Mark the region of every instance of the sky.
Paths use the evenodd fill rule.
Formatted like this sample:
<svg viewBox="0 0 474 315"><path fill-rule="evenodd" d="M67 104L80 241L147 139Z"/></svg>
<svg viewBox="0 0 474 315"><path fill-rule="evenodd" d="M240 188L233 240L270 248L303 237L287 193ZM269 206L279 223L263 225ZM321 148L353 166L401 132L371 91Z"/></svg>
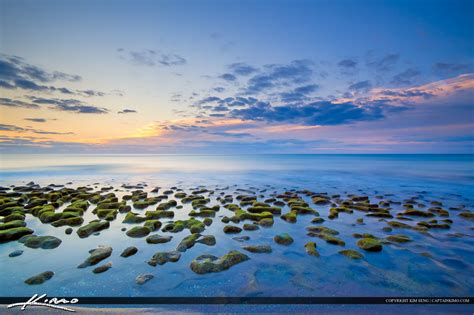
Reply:
<svg viewBox="0 0 474 315"><path fill-rule="evenodd" d="M25 0L0 0L0 150L5 153L124 153L205 154L294 153L474 153L474 1L403 1L347 0L325 1L201 0L197 1Z"/></svg>

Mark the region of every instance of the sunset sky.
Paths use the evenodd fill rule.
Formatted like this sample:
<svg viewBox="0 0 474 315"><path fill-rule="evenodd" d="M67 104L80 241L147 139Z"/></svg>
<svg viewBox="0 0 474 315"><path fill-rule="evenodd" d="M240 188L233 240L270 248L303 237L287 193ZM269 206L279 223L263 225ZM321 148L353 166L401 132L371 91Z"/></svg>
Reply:
<svg viewBox="0 0 474 315"><path fill-rule="evenodd" d="M474 35L474 1L229 1L46 1L0 0L0 149L6 153L184 153L215 154L255 153L474 153Z"/></svg>

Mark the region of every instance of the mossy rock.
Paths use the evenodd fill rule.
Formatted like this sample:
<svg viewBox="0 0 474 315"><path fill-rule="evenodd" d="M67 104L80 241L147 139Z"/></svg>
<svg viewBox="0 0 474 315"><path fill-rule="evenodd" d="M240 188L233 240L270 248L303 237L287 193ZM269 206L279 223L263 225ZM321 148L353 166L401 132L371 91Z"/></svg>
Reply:
<svg viewBox="0 0 474 315"><path fill-rule="evenodd" d="M32 234L34 231L30 229L25 227L15 227L17 228L13 228L4 230L0 230L0 243L5 242L17 240L26 235Z"/></svg>
<svg viewBox="0 0 474 315"><path fill-rule="evenodd" d="M0 224L0 231L2 230L6 230L14 228L23 227L25 227L27 223L22 220L15 220L6 223Z"/></svg>
<svg viewBox="0 0 474 315"><path fill-rule="evenodd" d="M146 219L156 219L169 218L173 218L174 216L174 212L172 211L161 210L158 210L154 211L146 211L145 215L146 217Z"/></svg>
<svg viewBox="0 0 474 315"><path fill-rule="evenodd" d="M319 257L320 255L316 248L317 248L317 244L314 242L307 242L305 245L305 250L307 254L312 256Z"/></svg>
<svg viewBox="0 0 474 315"><path fill-rule="evenodd" d="M122 223L139 223L143 222L147 220L147 217L143 217L138 215L137 213L129 212L128 212L125 217Z"/></svg>
<svg viewBox="0 0 474 315"><path fill-rule="evenodd" d="M4 216L3 222L6 223L19 220L20 221L24 221L25 219L25 215L19 212L15 212L11 214L5 217ZM1 230L1 226L0 228Z"/></svg>
<svg viewBox="0 0 474 315"><path fill-rule="evenodd" d="M171 251L167 252L156 252L148 262L149 265L154 266L159 265L157 264L162 265L168 262L176 262L180 259L181 255L181 253L177 251Z"/></svg>
<svg viewBox="0 0 474 315"><path fill-rule="evenodd" d="M254 253L271 253L272 251L272 249L270 245L248 245L241 247L245 250Z"/></svg>
<svg viewBox="0 0 474 315"><path fill-rule="evenodd" d="M111 256L113 250L112 247L104 246L100 246L95 249L92 250L88 253L90 254L88 258L82 263L77 267L79 268L86 268L86 267L98 264L101 261Z"/></svg>
<svg viewBox="0 0 474 315"><path fill-rule="evenodd" d="M210 226L212 224L213 220L210 218L205 218L203 221L203 222L206 226Z"/></svg>
<svg viewBox="0 0 474 315"><path fill-rule="evenodd" d="M31 285L37 285L41 284L50 279L54 276L54 272L50 271L46 271L29 278L24 281L26 284Z"/></svg>
<svg viewBox="0 0 474 315"><path fill-rule="evenodd" d="M202 210L202 209L199 211L192 210L189 214L189 216L196 217L215 217L216 213L214 210Z"/></svg>
<svg viewBox="0 0 474 315"><path fill-rule="evenodd" d="M321 226L309 226L311 227L307 227L306 230L311 232L324 233L334 235L338 235L339 233L339 232L333 229L327 227Z"/></svg>
<svg viewBox="0 0 474 315"><path fill-rule="evenodd" d="M201 235L197 233L195 233L190 235L189 235L182 239L180 243L178 245L176 249L176 250L180 252L184 252L188 249L192 247L193 247L197 240Z"/></svg>
<svg viewBox="0 0 474 315"><path fill-rule="evenodd" d="M199 243L204 244L210 246L214 246L216 243L216 238L212 235L201 235L196 241L196 243Z"/></svg>
<svg viewBox="0 0 474 315"><path fill-rule="evenodd" d="M273 218L264 218L260 220L256 223L259 225L265 227L269 227L273 226L274 222Z"/></svg>
<svg viewBox="0 0 474 315"><path fill-rule="evenodd" d="M249 259L248 256L238 251L233 250L219 258L212 255L203 255L199 256L191 262L190 266L191 270L198 274L203 274L215 272L219 272L228 269L237 264L245 261Z"/></svg>
<svg viewBox="0 0 474 315"><path fill-rule="evenodd" d="M354 233L351 235L355 238L359 238L357 239L364 238L370 238L377 239L379 238L371 234L367 233L359 234L361 233Z"/></svg>
<svg viewBox="0 0 474 315"><path fill-rule="evenodd" d="M233 234L240 233L242 230L242 228L236 226L228 225L226 226L224 226L223 231L227 234Z"/></svg>
<svg viewBox="0 0 474 315"><path fill-rule="evenodd" d="M322 218L318 217L315 218L313 218L311 222L312 223L316 224L320 224L326 221Z"/></svg>
<svg viewBox="0 0 474 315"><path fill-rule="evenodd" d="M126 248L125 248L123 252L122 252L120 256L123 257L129 257L136 254L138 251L138 250L135 246L131 246Z"/></svg>
<svg viewBox="0 0 474 315"><path fill-rule="evenodd" d="M35 248L49 249L53 249L57 247L61 244L62 240L58 238L53 236L44 236L28 235L30 236L23 237L18 241L22 243L27 247L37 249Z"/></svg>
<svg viewBox="0 0 474 315"><path fill-rule="evenodd" d="M174 197L180 199L184 198L186 197L186 193L182 192L179 192L175 194Z"/></svg>
<svg viewBox="0 0 474 315"><path fill-rule="evenodd" d="M466 212L462 212L458 214L460 215L459 216L466 219L474 220L474 213Z"/></svg>
<svg viewBox="0 0 474 315"><path fill-rule="evenodd" d="M108 221L111 221L115 219L117 215L118 211L118 209L100 209L97 211L97 215L100 219L104 219Z"/></svg>
<svg viewBox="0 0 474 315"><path fill-rule="evenodd" d="M395 221L390 221L386 223L391 227L396 228L405 228L409 229L413 228L409 225L401 222Z"/></svg>
<svg viewBox="0 0 474 315"><path fill-rule="evenodd" d="M426 217L431 217L435 216L433 213L419 210L412 209L408 209L401 214L411 216Z"/></svg>
<svg viewBox="0 0 474 315"><path fill-rule="evenodd" d="M146 220L144 224L144 227L146 227L152 231L152 232L157 230L160 229L160 228L162 224L159 220Z"/></svg>
<svg viewBox="0 0 474 315"><path fill-rule="evenodd" d="M342 250L338 252L343 255L352 259L359 259L363 258L363 255L357 251L355 250L349 249L345 249L347 250Z"/></svg>
<svg viewBox="0 0 474 315"><path fill-rule="evenodd" d="M312 198L312 202L317 205L326 205L330 203L330 199L325 197L324 197L317 196Z"/></svg>
<svg viewBox="0 0 474 315"><path fill-rule="evenodd" d="M140 226L135 226L126 232L126 235L133 238L138 238L143 237L148 235L151 231L148 227Z"/></svg>
<svg viewBox="0 0 474 315"><path fill-rule="evenodd" d="M335 245L344 246L345 246L345 242L342 240L336 237L332 234L316 232L308 232L307 235L313 237L317 237L326 241L327 243Z"/></svg>
<svg viewBox="0 0 474 315"><path fill-rule="evenodd" d="M244 224L243 227L244 230L249 231L254 231L259 229L259 226L256 224Z"/></svg>
<svg viewBox="0 0 474 315"><path fill-rule="evenodd" d="M272 214L277 214L277 215L281 214L281 208L277 207L272 207L268 206L262 207L264 206L254 206L247 208L247 211L251 213L259 213L268 212Z"/></svg>
<svg viewBox="0 0 474 315"><path fill-rule="evenodd" d="M86 225L79 228L76 232L80 238L85 238L96 232L97 232L101 231L110 227L110 223L107 221L102 221L94 220L96 221L92 221Z"/></svg>
<svg viewBox="0 0 474 315"><path fill-rule="evenodd" d="M291 211L285 214L281 215L281 218L287 222L292 223L296 223L297 219L297 212L295 211Z"/></svg>
<svg viewBox="0 0 474 315"><path fill-rule="evenodd" d="M294 241L292 237L287 233L283 233L278 235L277 234L274 238L274 240L277 244L284 245L289 245L293 243Z"/></svg>
<svg viewBox="0 0 474 315"><path fill-rule="evenodd" d="M291 206L291 212L295 212L298 214L304 214L302 215L308 214L319 215L319 213L315 210L311 208L308 206L303 206L293 205L295 206Z"/></svg>
<svg viewBox="0 0 474 315"><path fill-rule="evenodd" d="M383 246L379 240L371 238L362 238L357 242L357 246L366 251L373 252L377 252L382 251Z"/></svg>
<svg viewBox="0 0 474 315"><path fill-rule="evenodd" d="M164 236L157 234L153 234L155 235L151 235L146 238L146 242L150 244L158 244L170 242L172 240L173 236Z"/></svg>
<svg viewBox="0 0 474 315"><path fill-rule="evenodd" d="M60 219L51 223L51 225L55 227L66 226L79 226L83 224L84 220L82 217L75 216L75 217L66 218Z"/></svg>
<svg viewBox="0 0 474 315"><path fill-rule="evenodd" d="M409 236L400 234L394 234L396 235L391 235L385 238L388 240L392 242L403 243L408 242L412 240Z"/></svg>

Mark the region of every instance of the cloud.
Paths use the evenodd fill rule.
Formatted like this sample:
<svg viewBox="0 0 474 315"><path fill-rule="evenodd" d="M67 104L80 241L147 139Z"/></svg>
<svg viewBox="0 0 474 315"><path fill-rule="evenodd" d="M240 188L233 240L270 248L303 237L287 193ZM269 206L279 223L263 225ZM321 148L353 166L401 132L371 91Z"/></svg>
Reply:
<svg viewBox="0 0 474 315"><path fill-rule="evenodd" d="M137 111L132 109L123 109L123 110L118 112L118 114L126 114L133 113L137 113Z"/></svg>
<svg viewBox="0 0 474 315"><path fill-rule="evenodd" d="M443 62L440 62L433 64L432 68L435 73L443 75L450 75L457 74L470 71L472 68L472 64L451 63Z"/></svg>
<svg viewBox="0 0 474 315"><path fill-rule="evenodd" d="M227 81L232 82L237 80L237 77L234 75L230 73L225 73L219 76L219 78L220 78Z"/></svg>
<svg viewBox="0 0 474 315"><path fill-rule="evenodd" d="M0 106L14 107L23 108L37 109L41 107L40 106L36 104L28 103L23 101L11 99L12 98L0 98Z"/></svg>
<svg viewBox="0 0 474 315"><path fill-rule="evenodd" d="M187 64L187 60L181 56L177 54L167 54L163 53L153 50L147 49L140 51L129 51L127 52L122 48L117 49L120 55L120 58L124 59L128 61L134 65L147 66L153 67L159 65L168 67L173 66L178 66Z"/></svg>
<svg viewBox="0 0 474 315"><path fill-rule="evenodd" d="M368 91L372 86L371 82L368 80L364 80L366 81L355 82L357 83L352 84L347 88L350 90L359 92L362 91Z"/></svg>
<svg viewBox="0 0 474 315"><path fill-rule="evenodd" d="M338 66L345 68L355 68L357 66L357 62L353 60L349 59L343 59L345 60L341 60L338 64Z"/></svg>
<svg viewBox="0 0 474 315"><path fill-rule="evenodd" d="M388 54L383 57L377 59L369 60L366 65L374 69L378 72L386 72L391 71L396 64L399 60L401 55L397 54Z"/></svg>
<svg viewBox="0 0 474 315"><path fill-rule="evenodd" d="M259 70L245 63L234 63L229 65L228 64L228 68L233 74L242 76L246 76L258 71Z"/></svg>
<svg viewBox="0 0 474 315"><path fill-rule="evenodd" d="M412 85L416 79L416 78L420 76L421 72L416 69L410 68L394 76L393 77L391 83L398 86L405 85Z"/></svg>
<svg viewBox="0 0 474 315"><path fill-rule="evenodd" d="M24 132L31 132L36 134L49 135L70 135L75 133L69 132L59 132L47 131L31 128L27 128L16 126L17 125L0 124L0 131L10 131L23 133Z"/></svg>
<svg viewBox="0 0 474 315"><path fill-rule="evenodd" d="M266 102L259 102L247 108L232 110L229 114L230 117L246 120L255 120L273 123L280 122L307 125L337 125L361 121L367 121L376 120L384 118L384 111L389 111L391 108L387 105L377 104L362 106L351 103L333 103L329 101L320 101L302 105L294 105L272 106Z"/></svg>
<svg viewBox="0 0 474 315"><path fill-rule="evenodd" d="M217 87L213 88L213 91L220 93L224 92L225 90L225 88L223 87Z"/></svg>
<svg viewBox="0 0 474 315"><path fill-rule="evenodd" d="M58 87L50 85L45 85L45 83L49 83L57 81L77 82L83 79L77 75L72 75L57 71L49 72L36 66L26 63L23 58L1 54L0 55L0 88L9 89L21 89L39 92L57 92L65 94L88 96L104 96L106 93L92 90L72 90L65 87Z"/></svg>
<svg viewBox="0 0 474 315"><path fill-rule="evenodd" d="M30 121L32 122L43 123L47 121L47 119L43 118L24 118L24 120Z"/></svg>
<svg viewBox="0 0 474 315"><path fill-rule="evenodd" d="M271 64L263 66L263 72L255 75L249 79L247 86L243 88L244 94L256 94L267 91L273 88L285 86L291 86L297 84L302 84L310 81L313 74L312 65L313 67L313 62L309 60L295 60L290 63L285 65L277 64Z"/></svg>
<svg viewBox="0 0 474 315"><path fill-rule="evenodd" d="M299 102L303 101L308 100L308 95L316 91L319 87L319 86L315 84L311 84L309 85L301 86L294 89L290 91L284 92L280 94L281 101L286 102Z"/></svg>
<svg viewBox="0 0 474 315"><path fill-rule="evenodd" d="M33 96L29 96L33 103L41 105L51 105L50 108L56 110L69 112L73 112L83 114L105 114L109 112L109 110L105 108L87 104L81 101L74 99L43 98Z"/></svg>

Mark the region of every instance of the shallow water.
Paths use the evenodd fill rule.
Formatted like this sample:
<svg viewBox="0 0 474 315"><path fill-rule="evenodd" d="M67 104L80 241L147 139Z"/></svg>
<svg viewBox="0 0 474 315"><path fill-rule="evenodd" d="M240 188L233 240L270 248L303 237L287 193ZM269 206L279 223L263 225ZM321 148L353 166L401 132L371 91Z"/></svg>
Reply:
<svg viewBox="0 0 474 315"><path fill-rule="evenodd" d="M314 215L299 215L297 223L288 223L276 216L273 227L232 235L223 234L220 217L234 214L222 206L212 225L201 234L213 234L217 240L215 247L198 244L184 252L178 262L152 267L146 263L155 252L173 250L184 236L189 234L188 229L179 233L153 232L163 235L173 235L170 243L152 245L145 242L145 238L129 238L120 228L135 226L121 223L126 214L119 214L108 229L81 240L74 231L70 236L64 233L65 227L54 228L27 214L26 224L38 235L52 235L63 239L59 248L48 250L27 248L17 241L0 244L0 296L29 296L40 291L52 296L353 296L406 296L472 296L474 292L474 233L472 221L458 217L459 211L450 210L450 217L454 222L449 230L431 229L428 234L406 229L395 229L391 232L381 231L386 224L378 218L366 217L364 212L341 213L337 219L327 221L322 225L337 230L346 243L345 247L329 244L318 238L306 236L306 229ZM465 205L468 212L474 208L473 194L474 164L471 155L302 155L212 156L114 155L92 156L48 155L36 156L2 155L0 186L23 185L31 181L41 185L72 183L65 186L73 188L88 185L97 189L112 185L118 198L135 189L125 189L120 185L146 183L145 191L149 192L156 186L162 187L161 192L175 185L188 193L200 184L211 190L222 189L228 194L242 194L237 189L249 189L257 192L261 201L271 196L274 192L281 193L292 189L345 195L349 194L368 195L372 202L378 202L377 195L400 201L417 195L427 206L432 200L442 201L443 209ZM220 256L235 248L251 258L223 272L199 275L189 269L190 261L204 253ZM381 238L394 234L408 234L414 241L401 244L386 244L380 253L364 252L357 247L353 233L370 233ZM112 256L102 262L113 261L113 267L104 274L92 274L91 268L81 269L76 268L88 255L88 251L100 245L113 246ZM26 278L47 270L55 271L54 277L40 286L29 286L23 283ZM253 254L240 249L248 244L270 244L273 250L272 254ZM296 240L289 247L276 244L272 238L283 231L288 233ZM337 252L342 249L357 249L364 255L363 259L353 261ZM303 245L310 240L316 242L320 258L307 255ZM187 218L192 205L186 203L183 209L174 209L174 220ZM135 278L140 273L151 273L156 277L144 285L136 285ZM301 195L326 220L330 206L315 206L309 197ZM119 257L122 250L129 246L139 247L138 253L128 258ZM85 223L95 219L91 205L84 216ZM8 254L17 249L25 250L22 256L9 259ZM231 237L249 235L248 242L237 242ZM211 197L210 205L219 204L215 199L221 191L217 190ZM133 209L137 214L156 209L156 204L143 210ZM402 211L402 205L392 205L394 213ZM355 224L358 218L364 218L364 225ZM412 225L424 218L413 218ZM240 226L251 221L244 221L234 225ZM281 213L289 212L285 205ZM429 258L420 253L430 253Z"/></svg>

